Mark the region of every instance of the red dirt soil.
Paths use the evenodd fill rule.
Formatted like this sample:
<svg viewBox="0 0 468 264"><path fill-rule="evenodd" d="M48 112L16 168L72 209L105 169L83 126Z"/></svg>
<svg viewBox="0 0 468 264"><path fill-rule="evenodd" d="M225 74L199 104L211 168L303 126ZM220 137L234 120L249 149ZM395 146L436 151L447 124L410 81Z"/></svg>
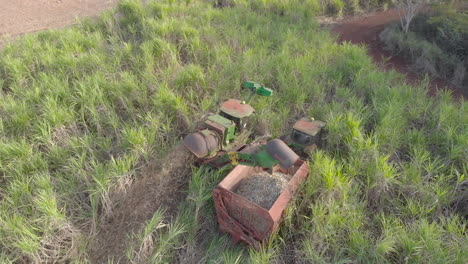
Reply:
<svg viewBox="0 0 468 264"><path fill-rule="evenodd" d="M388 23L399 20L399 16L397 10L390 10L371 13L363 16L346 18L333 27L332 31L339 34L338 42L342 42L347 41L356 44L365 44L369 52L376 64L382 65L387 70L395 69L396 71L405 75L408 83L415 84L423 79L423 75L418 74L411 70L411 63L408 58L392 55L389 51L385 50L383 44L379 39L379 35ZM462 97L467 98L467 93L466 89L457 87L442 79L438 78L431 78L429 94L434 95L438 89L448 89L452 90L454 97Z"/></svg>
<svg viewBox="0 0 468 264"><path fill-rule="evenodd" d="M6 36L14 37L29 32L33 32L53 28L60 28L72 24L76 21L76 17L86 17L98 15L101 11L110 7L114 6L117 0L0 0L0 42L2 42L1 37Z"/></svg>

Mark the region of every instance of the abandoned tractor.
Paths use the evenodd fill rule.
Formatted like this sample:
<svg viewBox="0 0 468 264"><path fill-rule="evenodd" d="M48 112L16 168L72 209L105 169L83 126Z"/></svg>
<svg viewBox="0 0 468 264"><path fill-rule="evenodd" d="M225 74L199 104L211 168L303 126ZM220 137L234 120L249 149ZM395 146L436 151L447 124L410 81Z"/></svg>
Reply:
<svg viewBox="0 0 468 264"><path fill-rule="evenodd" d="M251 92L246 102L230 98L222 104L219 112L208 116L201 127L195 132L186 136L184 140L185 147L198 158L198 164L207 164L215 168L230 164L235 166L213 192L213 196L220 230L231 234L235 242L242 241L258 249L266 242L279 226L282 220L285 209L299 186L309 176L309 167L295 152L305 156L314 148L320 145L323 134L325 123L307 118L303 118L297 121L290 134L279 139L265 140L247 143L249 133L245 130L248 118L254 113L254 108L249 104L254 95L271 96L273 91L255 82L244 82L243 86ZM237 189L249 183L250 193L243 194ZM260 201L268 195L268 205L262 205Z"/></svg>

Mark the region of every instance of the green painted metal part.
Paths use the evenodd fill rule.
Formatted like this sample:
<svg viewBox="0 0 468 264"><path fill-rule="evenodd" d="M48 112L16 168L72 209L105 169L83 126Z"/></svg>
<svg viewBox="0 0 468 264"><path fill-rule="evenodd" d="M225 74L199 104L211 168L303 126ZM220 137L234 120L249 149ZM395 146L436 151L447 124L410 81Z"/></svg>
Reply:
<svg viewBox="0 0 468 264"><path fill-rule="evenodd" d="M232 126L232 121L220 115L216 114L208 117L208 120L212 121L226 128L230 128L228 127Z"/></svg>
<svg viewBox="0 0 468 264"><path fill-rule="evenodd" d="M264 168L273 168L274 165L278 164L283 168L287 169L294 165L300 157L280 139L273 139L266 144L261 146L258 150L253 153L245 152L229 152L221 157L225 162L228 161L233 165L237 165L239 164L251 166L258 166Z"/></svg>
<svg viewBox="0 0 468 264"><path fill-rule="evenodd" d="M218 114L214 115L212 115L208 117L208 121L209 120L218 124L226 128L226 132L225 132L223 144L226 145L233 141L235 137L236 127L234 122Z"/></svg>
<svg viewBox="0 0 468 264"><path fill-rule="evenodd" d="M233 141L236 135L235 136L236 128L234 124L232 125L227 129L225 137L225 141L224 142L226 145Z"/></svg>
<svg viewBox="0 0 468 264"><path fill-rule="evenodd" d="M254 161L256 167L257 166L264 168L271 168L275 165L279 163L279 161L275 159L267 153L263 146L261 151L255 154L251 154L254 156L255 163ZM240 156L244 155L242 152ZM243 164L246 165L250 165L248 164Z"/></svg>
<svg viewBox="0 0 468 264"><path fill-rule="evenodd" d="M238 165L238 164L250 166L258 166L264 168L271 168L275 165L279 163L279 161L275 159L267 153L263 146L262 150L254 154L238 152L229 152L220 157L220 162L229 162L233 165Z"/></svg>
<svg viewBox="0 0 468 264"><path fill-rule="evenodd" d="M246 103L249 103L254 95L266 96L268 97L273 95L273 90L272 90L269 88L267 88L256 82L251 81L247 81L243 83L243 87L250 90L251 92L247 100L246 99Z"/></svg>

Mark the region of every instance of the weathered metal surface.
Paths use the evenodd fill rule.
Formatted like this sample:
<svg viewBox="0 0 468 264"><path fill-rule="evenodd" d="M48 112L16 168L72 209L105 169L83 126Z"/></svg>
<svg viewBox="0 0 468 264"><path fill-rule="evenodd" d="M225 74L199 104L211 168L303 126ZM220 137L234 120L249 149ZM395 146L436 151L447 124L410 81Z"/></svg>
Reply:
<svg viewBox="0 0 468 264"><path fill-rule="evenodd" d="M254 109L251 105L247 104L243 104L240 100L233 99L229 99L221 105L221 109L220 110L225 113L236 118L242 118L250 116L254 111Z"/></svg>
<svg viewBox="0 0 468 264"><path fill-rule="evenodd" d="M211 155L218 150L219 146L219 136L213 131L207 129L201 131L190 134L185 137L183 142L187 149L193 153L198 158L203 158Z"/></svg>
<svg viewBox="0 0 468 264"><path fill-rule="evenodd" d="M259 249L263 243L266 243L271 235L275 232L282 222L285 210L298 187L306 179L309 174L309 168L304 161L298 160L292 168L288 170L284 170L277 166L272 170L292 175L287 187L283 191L270 209L268 210L255 203L250 201L245 198L238 195L234 192L241 181L245 178L255 173L263 171L262 168L239 165L234 168L217 187L213 192L213 196L220 230L231 234L234 242L242 241L257 249Z"/></svg>
<svg viewBox="0 0 468 264"><path fill-rule="evenodd" d="M289 168L296 163L296 162L299 158L299 156L281 140L279 139L273 139L265 146L266 152L273 158L278 161L280 165L284 168Z"/></svg>
<svg viewBox="0 0 468 264"><path fill-rule="evenodd" d="M296 163L296 162L299 158L299 156L280 139L274 139L269 142L268 143L265 147L266 152L273 158L278 161L282 168L289 168Z"/></svg>
<svg viewBox="0 0 468 264"><path fill-rule="evenodd" d="M302 118L296 122L293 127L293 129L300 131L309 135L314 136L325 126L325 123L321 121L316 120L312 120L308 118Z"/></svg>
<svg viewBox="0 0 468 264"><path fill-rule="evenodd" d="M243 151L243 149L248 145L243 144L233 148L228 151L219 151L215 156L207 158L202 158L197 161L198 164L206 164L214 168L220 168L230 163L230 161L228 158L224 158L229 151Z"/></svg>
<svg viewBox="0 0 468 264"><path fill-rule="evenodd" d="M224 146L228 144L234 139L235 135L235 130L236 130L234 122L220 115L210 115L205 122L205 124L208 129L212 129L216 131L219 135L222 135L222 141L224 145Z"/></svg>
<svg viewBox="0 0 468 264"><path fill-rule="evenodd" d="M234 122L220 115L216 114L208 117L208 121L209 120L225 127L226 128L228 128L234 125Z"/></svg>
<svg viewBox="0 0 468 264"><path fill-rule="evenodd" d="M219 134L224 136L226 132L226 127L223 126L219 124L208 119L205 122L205 127L210 130L212 130Z"/></svg>

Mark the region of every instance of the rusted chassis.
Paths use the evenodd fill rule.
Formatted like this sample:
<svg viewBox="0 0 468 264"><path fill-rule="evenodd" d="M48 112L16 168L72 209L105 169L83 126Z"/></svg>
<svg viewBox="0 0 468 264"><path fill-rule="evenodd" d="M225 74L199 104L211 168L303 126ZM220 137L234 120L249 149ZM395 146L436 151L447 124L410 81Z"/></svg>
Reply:
<svg viewBox="0 0 468 264"><path fill-rule="evenodd" d="M196 163L200 165L204 164L208 165L214 168L220 168L230 163L231 162L227 159L223 159L223 156L227 154L227 153L231 151L236 152L240 152L245 150L248 146L249 145L243 144L227 151L218 151L213 157L197 159Z"/></svg>
<svg viewBox="0 0 468 264"><path fill-rule="evenodd" d="M258 250L271 236L279 227L283 219L285 210L291 200L299 185L303 183L309 174L309 168L306 162L302 160L298 160L294 166L286 171L279 166L273 167L273 172L278 171L291 175L288 185L275 202L272 207L268 210L253 202L243 197L238 195L234 192L241 180L253 174L265 170L258 167L252 167L241 165L236 166L217 187L213 192L213 196L220 230L231 234L234 242L243 241Z"/></svg>
<svg viewBox="0 0 468 264"><path fill-rule="evenodd" d="M231 163L232 162L228 159L222 158L229 152L238 152L254 154L260 147L267 144L267 140L259 140L258 142L254 142L249 144L242 144L235 147L227 151L223 150L219 151L212 157L205 158L201 158L197 159L196 163L200 165L205 164L210 166L214 168L220 168L226 165Z"/></svg>

